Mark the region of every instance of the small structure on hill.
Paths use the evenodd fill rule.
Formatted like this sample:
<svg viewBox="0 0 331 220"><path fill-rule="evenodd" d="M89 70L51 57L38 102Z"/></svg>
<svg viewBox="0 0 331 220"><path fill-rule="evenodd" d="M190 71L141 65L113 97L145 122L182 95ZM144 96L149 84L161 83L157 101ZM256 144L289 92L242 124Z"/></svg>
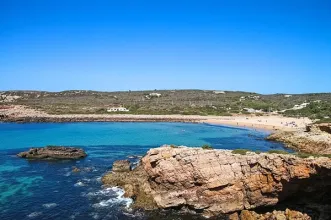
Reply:
<svg viewBox="0 0 331 220"><path fill-rule="evenodd" d="M107 112L126 112L130 111L126 108L121 106L119 107L111 107L107 109Z"/></svg>
<svg viewBox="0 0 331 220"><path fill-rule="evenodd" d="M225 91L222 91L217 90L213 91L215 94L225 94Z"/></svg>
<svg viewBox="0 0 331 220"><path fill-rule="evenodd" d="M149 96L152 97L160 97L162 95L159 93L150 93Z"/></svg>

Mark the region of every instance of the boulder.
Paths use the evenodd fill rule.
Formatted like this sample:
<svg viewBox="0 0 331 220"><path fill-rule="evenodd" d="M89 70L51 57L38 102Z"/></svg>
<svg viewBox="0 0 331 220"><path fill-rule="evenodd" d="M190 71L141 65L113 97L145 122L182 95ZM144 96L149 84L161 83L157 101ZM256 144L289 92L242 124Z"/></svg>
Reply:
<svg viewBox="0 0 331 220"><path fill-rule="evenodd" d="M114 162L112 167L112 171L115 172L126 172L131 171L131 165L129 160L118 160Z"/></svg>
<svg viewBox="0 0 331 220"><path fill-rule="evenodd" d="M200 148L191 148L183 147L173 148L167 146L149 150L142 159L140 165L132 171L107 173L102 179L103 183L107 185L121 187L128 191L127 195L134 199L136 208L153 209L176 209L185 207L205 216L213 216L264 207L274 206L280 202L293 196L308 193L319 194L314 191L325 193L330 192L331 180L331 160L325 157L317 158L300 158L293 155L274 154L262 153L258 154L250 152L245 155L234 154L228 150L204 150ZM244 213L244 217L249 218L250 214Z"/></svg>
<svg viewBox="0 0 331 220"><path fill-rule="evenodd" d="M56 160L61 159L80 159L86 157L87 155L83 149L79 148L67 147L59 146L46 146L48 147L40 148L31 148L30 150L23 152L19 153L17 156L22 158L31 159L45 160L56 159Z"/></svg>
<svg viewBox="0 0 331 220"><path fill-rule="evenodd" d="M245 210L241 211L241 212L237 220L311 220L311 217L310 217L306 214L300 212L287 209L284 211L278 211L274 210L273 212L268 212L263 214L259 214L253 211ZM232 218L233 220L237 218Z"/></svg>

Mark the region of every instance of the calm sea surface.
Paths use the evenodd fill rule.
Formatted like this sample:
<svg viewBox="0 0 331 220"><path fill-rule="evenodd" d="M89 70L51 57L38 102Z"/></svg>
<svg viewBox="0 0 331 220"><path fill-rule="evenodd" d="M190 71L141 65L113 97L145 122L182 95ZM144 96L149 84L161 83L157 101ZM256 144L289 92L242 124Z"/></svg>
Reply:
<svg viewBox="0 0 331 220"><path fill-rule="evenodd" d="M132 201L122 197L123 191L118 188L103 188L100 181L102 175L111 169L113 161L126 158L131 155L142 155L151 148L166 144L193 146L200 146L204 144L209 144L218 149L233 149L242 148L266 151L272 149L284 149L282 144L265 141L266 132L203 124L175 123L62 123L22 124L0 123L0 219L57 219L61 220L66 219L159 219L163 217L152 217L140 211L133 211L127 208ZM42 161L28 161L15 157L17 153L32 147L42 147L47 145L55 145L76 146L84 148L88 154L87 158L77 161L46 162ZM79 173L72 173L73 166L82 169ZM185 216L177 216L170 219L185 219ZM169 219L169 215L163 215L165 219ZM131 162L137 162L133 158Z"/></svg>

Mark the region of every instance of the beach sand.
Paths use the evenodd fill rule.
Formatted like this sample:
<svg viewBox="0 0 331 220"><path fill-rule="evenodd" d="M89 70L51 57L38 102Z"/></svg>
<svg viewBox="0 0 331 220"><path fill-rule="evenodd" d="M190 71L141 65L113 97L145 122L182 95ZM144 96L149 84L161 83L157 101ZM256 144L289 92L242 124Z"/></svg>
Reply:
<svg viewBox="0 0 331 220"><path fill-rule="evenodd" d="M268 116L237 116L223 117L206 119L201 121L201 122L213 124L227 125L257 129L270 130L274 131L277 130L291 131L299 129L304 128L313 121L308 118L299 118L285 117L278 115L272 115Z"/></svg>
<svg viewBox="0 0 331 220"><path fill-rule="evenodd" d="M280 115L269 115L261 116L245 115L223 116L210 116L188 115L143 115L121 114L74 114L52 115L24 106L14 105L7 109L0 109L0 114L6 115L12 118L18 118L22 117L33 118L40 118L45 117L49 119L48 121L52 121L57 122L62 120L65 121L80 121L85 119L88 121L170 121L193 122L214 124L227 125L257 129L270 130L294 130L302 128L313 122L307 118L296 118L284 117Z"/></svg>

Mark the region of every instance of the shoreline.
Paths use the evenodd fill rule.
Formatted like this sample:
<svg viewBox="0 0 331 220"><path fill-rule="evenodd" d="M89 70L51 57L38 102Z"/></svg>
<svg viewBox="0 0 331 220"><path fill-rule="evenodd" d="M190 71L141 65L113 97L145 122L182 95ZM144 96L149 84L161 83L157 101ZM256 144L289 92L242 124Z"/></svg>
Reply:
<svg viewBox="0 0 331 220"><path fill-rule="evenodd" d="M260 129L274 132L279 130L284 131L291 131L303 128L312 123L311 119L305 118L298 118L284 117L281 115L262 115L264 116L246 115L220 116L215 116L211 115L207 116L195 115L145 115L123 114L64 114L58 115L50 114L24 106L17 105L7 109L0 109L0 122L29 123L36 123L51 122L55 123L70 122L172 122L195 123L204 123L222 125L228 125L238 127L253 129Z"/></svg>
<svg viewBox="0 0 331 220"><path fill-rule="evenodd" d="M235 127L253 129L269 131L274 132L279 130L286 131L294 131L305 127L312 122L307 118L294 118L279 116L209 116L187 115L131 115L127 114L107 115L99 115L95 114L83 115L76 115L47 115L19 116L21 115L3 117L0 122L19 123L55 123L78 122L171 122L194 123L204 123L218 125L227 125Z"/></svg>

